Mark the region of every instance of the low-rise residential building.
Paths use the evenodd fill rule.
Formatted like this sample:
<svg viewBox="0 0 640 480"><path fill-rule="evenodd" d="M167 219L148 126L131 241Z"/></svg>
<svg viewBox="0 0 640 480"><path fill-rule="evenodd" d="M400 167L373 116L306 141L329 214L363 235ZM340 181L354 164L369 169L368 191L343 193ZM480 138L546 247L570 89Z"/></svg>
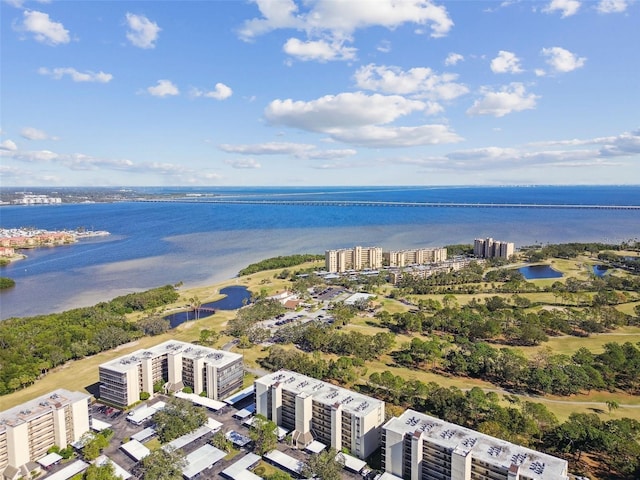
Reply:
<svg viewBox="0 0 640 480"><path fill-rule="evenodd" d="M59 197L51 197L47 195L24 194L22 198L16 199L12 201L13 204L24 205L29 205L52 204L61 204L63 200Z"/></svg>
<svg viewBox="0 0 640 480"><path fill-rule="evenodd" d="M383 263L390 267L402 267L412 265L418 265L442 262L447 259L447 248L419 248L421 249L399 250L395 251L383 252Z"/></svg>
<svg viewBox="0 0 640 480"><path fill-rule="evenodd" d="M415 265L402 268L398 267L389 269L389 281L395 285L399 282L403 275L409 275L418 278L427 278L436 273L441 272L447 272L456 271L468 266L472 262L483 263L485 260L467 257L454 257L437 263L422 265Z"/></svg>
<svg viewBox="0 0 640 480"><path fill-rule="evenodd" d="M30 464L44 457L49 449L55 445L63 449L77 441L90 429L89 420L89 394L73 392L63 389L59 389L52 392L0 413L0 470L6 478L29 477L32 470Z"/></svg>
<svg viewBox="0 0 640 480"><path fill-rule="evenodd" d="M474 256L481 258L500 258L509 259L515 252L515 248L514 243L511 242L499 241L489 237L485 239L478 238L474 240Z"/></svg>
<svg viewBox="0 0 640 480"><path fill-rule="evenodd" d="M29 248L41 246L47 246L62 245L76 242L74 233L67 231L51 231L36 229L14 229L0 229L0 247L19 248Z"/></svg>
<svg viewBox="0 0 640 480"><path fill-rule="evenodd" d="M244 369L242 355L178 341L167 341L151 348L137 351L103 364L99 366L100 390L100 398L110 404L125 407L139 401L141 392L153 393L155 384L162 382L166 391L172 392L181 390L185 386L191 387L196 395L206 391L206 397L218 400L224 398L242 386Z"/></svg>
<svg viewBox="0 0 640 480"><path fill-rule="evenodd" d="M358 458L364 459L380 447L381 427L384 421L385 411L383 401L294 372L285 370L281 370L255 380L256 412L273 421L278 426L291 431L292 441L297 448L306 448L313 440L318 441L339 451L345 449Z"/></svg>
<svg viewBox="0 0 640 480"><path fill-rule="evenodd" d="M382 443L382 466L384 471L407 480L568 480L568 464L565 460L495 438L467 428L441 420L413 410L406 410L401 416L392 418L383 426Z"/></svg>
<svg viewBox="0 0 640 480"><path fill-rule="evenodd" d="M325 253L325 268L328 272L333 273L344 272L350 270L358 271L366 269L378 269L382 267L382 247L367 247L357 246L351 249L327 250Z"/></svg>

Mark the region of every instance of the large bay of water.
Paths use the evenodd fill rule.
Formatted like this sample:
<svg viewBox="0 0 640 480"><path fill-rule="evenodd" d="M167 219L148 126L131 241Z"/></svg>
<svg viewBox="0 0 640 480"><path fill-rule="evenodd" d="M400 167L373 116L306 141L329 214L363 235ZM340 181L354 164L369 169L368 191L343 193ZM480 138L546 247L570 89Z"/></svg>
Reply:
<svg viewBox="0 0 640 480"><path fill-rule="evenodd" d="M234 277L241 268L267 257L297 253L323 253L327 249L369 245L379 246L386 250L472 242L477 236L515 242L517 247L537 243L579 241L619 242L640 237L640 210L584 210L568 209L339 206L124 202L120 203L25 207L21 206L0 207L0 228L31 226L53 230L83 227L111 232L110 236L93 238L68 246L25 251L28 257L1 270L0 275L16 279L16 287L0 293L0 319L41 314L89 305L123 294L181 281L188 287L214 283ZM640 187L370 188L325 188L184 189L155 189L159 192L212 193L249 199L375 201L404 202L640 205Z"/></svg>

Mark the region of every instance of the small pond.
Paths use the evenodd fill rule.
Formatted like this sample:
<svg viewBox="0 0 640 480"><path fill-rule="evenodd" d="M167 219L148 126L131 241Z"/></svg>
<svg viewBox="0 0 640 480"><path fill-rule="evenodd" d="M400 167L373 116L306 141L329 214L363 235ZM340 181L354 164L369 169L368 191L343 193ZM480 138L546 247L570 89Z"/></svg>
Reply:
<svg viewBox="0 0 640 480"><path fill-rule="evenodd" d="M251 293L245 286L231 286L220 289L220 293L226 297L216 301L202 304L197 314L197 318L204 318L213 315L216 310L234 310L240 308L250 301ZM170 321L170 327L174 328L187 321L196 319L196 311L183 311L163 317Z"/></svg>
<svg viewBox="0 0 640 480"><path fill-rule="evenodd" d="M548 265L534 265L532 266L523 267L518 269L527 280L538 279L559 278L564 275Z"/></svg>
<svg viewBox="0 0 640 480"><path fill-rule="evenodd" d="M610 268L606 265L593 265L592 270L594 274L600 277L602 277L606 274L609 269Z"/></svg>

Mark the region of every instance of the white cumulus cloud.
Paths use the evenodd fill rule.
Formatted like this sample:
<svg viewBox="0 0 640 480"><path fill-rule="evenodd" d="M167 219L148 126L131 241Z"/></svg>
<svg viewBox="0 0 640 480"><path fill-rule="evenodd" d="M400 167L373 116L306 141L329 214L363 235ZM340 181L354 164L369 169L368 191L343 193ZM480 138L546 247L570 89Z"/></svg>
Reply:
<svg viewBox="0 0 640 480"><path fill-rule="evenodd" d="M232 96L233 92L231 88L224 84L219 82L215 84L214 90L209 91L205 91L193 88L191 91L191 95L195 97L199 97L212 98L218 100L224 100Z"/></svg>
<svg viewBox="0 0 640 480"><path fill-rule="evenodd" d="M640 153L640 129L634 131L628 132L613 136L599 137L588 139L577 139L550 141L533 143L529 146L538 147L547 147L568 146L572 147L590 145L600 145L600 154L607 157L614 156L623 156L634 155Z"/></svg>
<svg viewBox="0 0 640 480"><path fill-rule="evenodd" d="M527 93L525 86L521 83L515 82L503 87L497 91L493 91L487 88L481 89L482 98L476 100L472 106L467 110L467 114L472 115L492 115L496 117L501 117L511 113L535 108L536 101L539 97L531 93Z"/></svg>
<svg viewBox="0 0 640 480"><path fill-rule="evenodd" d="M512 52L500 50L497 57L492 60L490 65L491 69L494 73L520 73L523 71L520 65L520 59Z"/></svg>
<svg viewBox="0 0 640 480"><path fill-rule="evenodd" d="M126 34L127 39L135 46L140 48L147 49L155 48L155 42L157 41L158 35L161 29L157 24L143 15L138 15L130 13L126 13L126 19L127 25L129 29Z"/></svg>
<svg viewBox="0 0 640 480"><path fill-rule="evenodd" d="M28 10L23 12L23 21L22 28L26 31L32 33L37 41L45 44L54 45L69 43L70 39L69 31L65 29L62 23L56 22L51 20L48 14L37 11Z"/></svg>
<svg viewBox="0 0 640 480"><path fill-rule="evenodd" d="M552 47L550 48L543 48L541 54L547 58L546 62L552 67L555 72L566 73L577 69L583 67L586 61L586 57L578 57L573 53L561 47Z"/></svg>
<svg viewBox="0 0 640 480"><path fill-rule="evenodd" d="M17 147L16 143L9 139L7 139L0 143L0 150L9 151L16 151Z"/></svg>
<svg viewBox="0 0 640 480"><path fill-rule="evenodd" d="M404 95L409 94L425 96L433 100L451 100L467 93L469 89L464 85L454 81L459 77L455 74L437 74L429 68L419 67L404 71L398 67L369 64L358 69L354 75L356 83L359 88L391 94L397 94Z"/></svg>
<svg viewBox="0 0 640 480"><path fill-rule="evenodd" d="M262 16L245 21L237 33L243 40L250 41L259 36L275 30L286 29L303 32L308 36L305 40L290 38L282 48L288 55L307 61L313 60L323 62L337 60L347 60L355 58L357 49L346 44L353 42L352 34L357 30L372 27L382 27L392 30L405 24L411 23L430 28L432 37L443 37L452 29L453 23L445 7L436 5L429 0L375 0L365 4L361 2L326 0L254 0ZM388 48L383 45L382 51Z"/></svg>
<svg viewBox="0 0 640 480"><path fill-rule="evenodd" d="M344 46L344 42L338 41L315 40L303 41L296 38L291 38L284 44L283 49L285 53L300 60L307 61L313 60L323 62L337 60L351 60L355 58L356 48Z"/></svg>
<svg viewBox="0 0 640 480"><path fill-rule="evenodd" d="M507 169L544 166L548 167L581 168L588 166L610 166L618 164L613 162L628 159L632 159L640 153L640 130L633 132L626 132L614 136L585 139L577 139L539 142L529 144L522 148L512 148L492 146L451 152L441 157L414 160L416 164L444 169L454 169L483 170L501 168ZM592 148L583 148L588 145Z"/></svg>
<svg viewBox="0 0 640 480"><path fill-rule="evenodd" d="M42 75L49 76L55 79L60 79L67 74L74 82L87 82L108 83L113 79L113 75L101 71L99 72L88 71L82 72L70 67L49 69L45 67L38 68L38 73Z"/></svg>
<svg viewBox="0 0 640 480"><path fill-rule="evenodd" d="M272 101L265 110L265 116L271 123L285 125L312 131L325 132L338 128L361 126L365 125L391 122L399 117L417 111L423 110L425 106L423 102L412 100L396 95L387 96L378 94L369 95L359 92L353 93L343 93L336 95L329 95L308 102L289 99Z"/></svg>
<svg viewBox="0 0 640 480"><path fill-rule="evenodd" d="M452 66L464 60L464 56L458 53L452 52L448 54L448 55L444 62L446 66Z"/></svg>
<svg viewBox="0 0 640 480"><path fill-rule="evenodd" d="M337 37L350 34L357 29L380 26L392 29L408 23L430 26L433 37L445 36L454 25L445 7L434 5L430 0L406 0L399 2L392 0L378 0L367 3L365 8L361 2L337 2L333 0L316 0L312 2L301 2L297 3L293 0L254 0L263 17L247 20L239 32L240 37L247 40L277 29L295 29L308 32L328 32ZM307 6L306 12L301 10Z"/></svg>
<svg viewBox="0 0 640 480"><path fill-rule="evenodd" d="M31 127L26 127L21 130L20 135L24 138L30 140L47 140L51 139L53 140L57 140L57 137L53 137L41 130Z"/></svg>
<svg viewBox="0 0 640 480"><path fill-rule="evenodd" d="M406 127L400 127L371 125L350 129L338 129L331 134L333 138L340 141L370 148L384 148L405 147L454 143L462 141L462 137L450 130L448 126L439 124L429 124Z"/></svg>
<svg viewBox="0 0 640 480"><path fill-rule="evenodd" d="M174 96L179 95L179 89L171 81L164 79L158 81L157 86L151 86L147 88L147 92L151 95L161 97L170 96Z"/></svg>
<svg viewBox="0 0 640 480"><path fill-rule="evenodd" d="M581 5L581 2L577 0L552 0L543 10L544 12L549 13L561 12L561 17L564 18L571 16L577 13Z"/></svg>
<svg viewBox="0 0 640 480"><path fill-rule="evenodd" d="M424 112L429 106L421 101L408 99L398 95L382 95L378 94L368 95L361 92L328 95L312 101L276 100L271 102L265 110L265 118L272 124L283 125L304 130L328 134L332 139L355 145L378 148L449 143L462 140L459 136L451 131L446 125L391 126L386 125L401 117L417 112Z"/></svg>
<svg viewBox="0 0 640 480"><path fill-rule="evenodd" d="M629 5L629 2L626 0L600 0L596 8L599 13L607 14L610 13L620 13L625 12Z"/></svg>

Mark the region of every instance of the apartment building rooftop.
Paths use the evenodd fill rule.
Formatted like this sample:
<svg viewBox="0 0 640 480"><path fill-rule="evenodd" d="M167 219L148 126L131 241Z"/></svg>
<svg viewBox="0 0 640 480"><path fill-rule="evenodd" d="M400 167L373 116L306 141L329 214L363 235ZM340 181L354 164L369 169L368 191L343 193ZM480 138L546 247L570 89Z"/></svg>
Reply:
<svg viewBox="0 0 640 480"><path fill-rule="evenodd" d="M319 380L292 371L284 370L280 370L276 372L257 379L256 381L268 385L279 383L283 384L284 389L297 395L308 396L312 396L314 401L327 405L341 405L343 410L357 416L364 416L379 408L380 404L384 405L383 401Z"/></svg>
<svg viewBox="0 0 640 480"><path fill-rule="evenodd" d="M72 392L65 389L59 389L41 396L0 413L0 431L4 430L6 425L13 427L29 421L53 410L59 409L69 404L84 399L89 399L90 395L79 392Z"/></svg>
<svg viewBox="0 0 640 480"><path fill-rule="evenodd" d="M465 455L470 452L473 458L489 464L499 466L507 470L520 467L521 473L534 480L555 479L562 479L567 477L567 464L565 460L524 447L454 424L411 410L407 410L399 417L392 418L382 428L401 434L410 434L416 437L422 436L426 441Z"/></svg>
<svg viewBox="0 0 640 480"><path fill-rule="evenodd" d="M207 363L219 366L223 366L242 358L241 354L223 351L174 340L170 340L146 349L138 350L130 354L100 365L101 368L106 368L112 371L125 372L137 367L141 364L143 359L152 358L171 353L172 354L181 353L184 358L196 359L205 358Z"/></svg>

